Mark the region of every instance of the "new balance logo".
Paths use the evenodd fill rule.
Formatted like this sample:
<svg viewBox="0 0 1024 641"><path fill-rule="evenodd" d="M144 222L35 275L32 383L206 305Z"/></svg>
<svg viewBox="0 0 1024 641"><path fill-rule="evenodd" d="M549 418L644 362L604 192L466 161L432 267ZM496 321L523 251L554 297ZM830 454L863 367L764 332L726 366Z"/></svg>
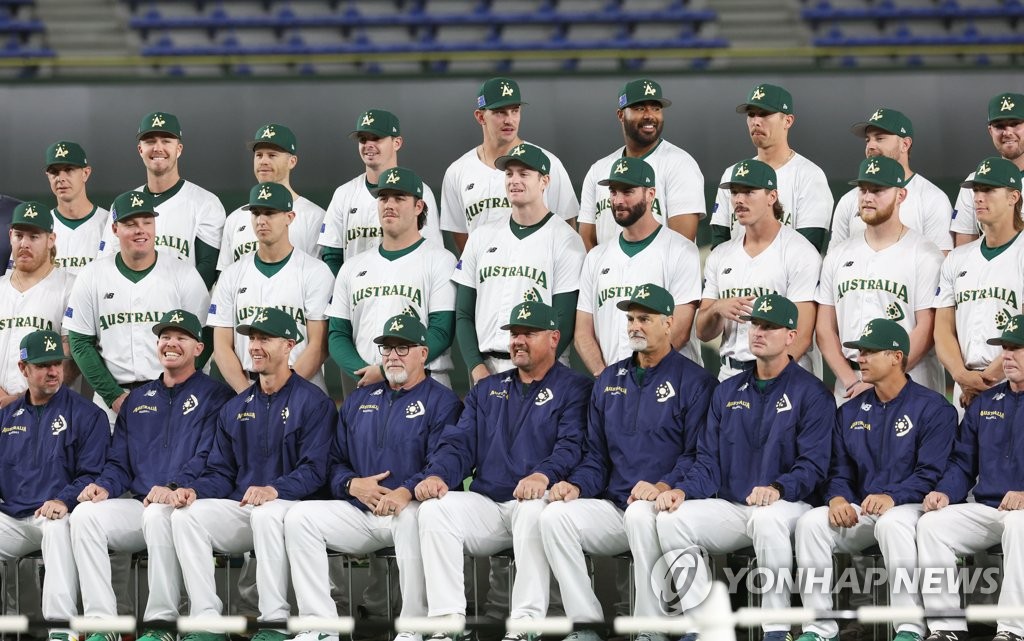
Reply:
<svg viewBox="0 0 1024 641"><path fill-rule="evenodd" d="M367 271L365 270L363 271L362 271L357 274L357 278L365 276L367 273Z"/></svg>
<svg viewBox="0 0 1024 641"><path fill-rule="evenodd" d="M496 247L489 247L486 253L492 253L496 252L498 248Z"/></svg>
<svg viewBox="0 0 1024 641"><path fill-rule="evenodd" d="M845 267L850 267L854 265L854 261L848 261L842 266Z"/></svg>
<svg viewBox="0 0 1024 641"><path fill-rule="evenodd" d="M108 292L104 294L104 299L112 299L114 296L114 292Z"/></svg>

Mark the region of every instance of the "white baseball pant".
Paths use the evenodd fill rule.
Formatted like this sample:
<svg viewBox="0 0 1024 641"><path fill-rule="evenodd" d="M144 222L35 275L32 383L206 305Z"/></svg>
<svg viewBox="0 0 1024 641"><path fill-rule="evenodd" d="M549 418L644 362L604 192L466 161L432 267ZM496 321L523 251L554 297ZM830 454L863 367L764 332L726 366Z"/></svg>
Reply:
<svg viewBox="0 0 1024 641"><path fill-rule="evenodd" d="M920 504L908 504L893 507L880 517L861 513L860 505L852 505L860 520L852 527L836 527L829 524L829 508L825 506L814 508L800 518L796 526L796 557L798 567L805 572L813 571L817 584L801 583L801 593L804 606L816 610L831 610L832 604L833 551L855 554L876 543L881 551L886 572L889 578L890 604L894 607L919 607L921 603L919 592L908 581L913 578L917 562L916 527L923 510ZM803 627L804 632L812 632L826 639L836 637L840 630L835 620L821 620ZM918 623L897 622L893 625L897 632L905 631L924 636L924 627ZM901 581L897 580L901 575L906 578Z"/></svg>
<svg viewBox="0 0 1024 641"><path fill-rule="evenodd" d="M70 522L68 517L53 520L42 517L27 516L19 519L0 513L0 560L7 562L41 549L43 564L46 569L41 594L41 609L43 617L50 620L68 620L77 614L78 578L71 545Z"/></svg>

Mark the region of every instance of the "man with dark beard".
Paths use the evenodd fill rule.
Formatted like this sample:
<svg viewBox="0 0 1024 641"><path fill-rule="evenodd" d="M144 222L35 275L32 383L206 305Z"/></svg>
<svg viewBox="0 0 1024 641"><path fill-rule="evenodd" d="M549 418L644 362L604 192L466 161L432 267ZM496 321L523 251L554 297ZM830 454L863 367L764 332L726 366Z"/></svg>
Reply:
<svg viewBox="0 0 1024 641"><path fill-rule="evenodd" d="M612 214L622 231L617 240L596 246L586 257L581 275L574 338L577 351L591 373L598 376L607 365L629 357L632 353L627 338L626 326L616 304L631 297L638 285L652 283L669 290L675 302L671 335L671 347L700 365L699 341L691 337L694 316L701 293L700 259L696 246L683 236L663 226L655 219L652 209L657 193L654 168L640 158L622 157L611 166L608 178L598 183L609 188Z"/></svg>
<svg viewBox="0 0 1024 641"><path fill-rule="evenodd" d="M663 108L670 106L671 101L663 97L661 86L653 80L637 79L626 83L618 94L617 115L621 124L625 145L593 164L587 174L582 191L579 218L579 232L588 251L598 244L613 241L619 232L611 215L613 209L608 188L598 182L607 176L616 160L623 157L642 158L654 167L658 178L655 186L657 193L652 208L656 221L694 241L699 221L705 216L704 183L703 176L692 155L661 137L664 125Z"/></svg>

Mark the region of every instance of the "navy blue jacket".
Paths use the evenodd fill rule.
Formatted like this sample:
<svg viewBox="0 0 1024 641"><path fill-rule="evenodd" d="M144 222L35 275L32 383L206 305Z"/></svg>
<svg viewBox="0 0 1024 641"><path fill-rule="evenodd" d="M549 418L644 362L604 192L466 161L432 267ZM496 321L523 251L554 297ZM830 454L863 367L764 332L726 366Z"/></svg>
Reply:
<svg viewBox="0 0 1024 641"><path fill-rule="evenodd" d="M583 460L567 479L579 488L583 498L607 498L624 510L633 487L642 480L654 483L662 481L674 487L694 463L698 439L704 428L707 409L717 381L705 370L673 350L654 367L646 370L642 384L638 384L632 356L606 368L595 381L588 421L588 450Z"/></svg>
<svg viewBox="0 0 1024 641"><path fill-rule="evenodd" d="M330 490L333 498L346 500L365 511L370 510L366 505L346 493L345 486L349 479L366 477L389 471L390 475L378 483L392 490L403 486L411 492L424 477L422 472L430 455L436 450L445 426L456 424L462 409L462 403L454 392L429 377L408 390L391 390L387 381L359 388L344 401L339 418L331 455Z"/></svg>
<svg viewBox="0 0 1024 641"><path fill-rule="evenodd" d="M103 471L96 483L106 489L112 497L117 497L128 491L138 499L144 498L154 486L173 484L188 488L204 469L214 438L218 413L234 394L230 387L200 372L196 372L182 383L171 388L165 386L161 377L133 390L123 403L115 424L113 439Z"/></svg>
<svg viewBox="0 0 1024 641"><path fill-rule="evenodd" d="M59 499L71 510L77 505L80 492L100 474L110 441L110 430L107 415L94 404L64 385L44 406L34 406L28 402L28 392L0 411L0 500L0 512L16 518L29 516L47 500Z"/></svg>
<svg viewBox="0 0 1024 641"><path fill-rule="evenodd" d="M888 494L897 505L921 502L925 496L934 489L947 463L956 427L956 411L943 396L908 379L905 386L897 396L888 403L880 402L873 388L856 396L839 408L837 432L833 440L833 457L826 500L840 495L851 503L859 503L869 494Z"/></svg>
<svg viewBox="0 0 1024 641"><path fill-rule="evenodd" d="M834 395L816 378L791 359L780 375L769 383L764 392L758 391L754 370L738 374L722 382L714 392L708 414L706 427L699 441L696 461L676 487L683 490L688 498L700 499L715 496L736 503L744 503L754 486L782 485L782 499L789 501L807 501L826 477L831 453L831 441L836 422Z"/></svg>
<svg viewBox="0 0 1024 641"><path fill-rule="evenodd" d="M205 469L192 485L199 498L227 498L240 500L250 486L273 486L282 500L299 500L311 496L325 484L327 463L336 413L333 403L321 389L293 372L282 388L272 395L265 394L257 382L230 400L219 414L215 439Z"/></svg>
<svg viewBox="0 0 1024 641"><path fill-rule="evenodd" d="M1024 434L1019 436L1014 433L1024 428L1024 393L1012 391L1008 382L1003 382L978 395L968 408L961 423L949 462L936 490L946 494L952 504L966 501L969 490L973 487L976 502L997 508L1007 492L1024 490Z"/></svg>
<svg viewBox="0 0 1024 641"><path fill-rule="evenodd" d="M513 500L512 493L521 479L535 472L543 473L552 484L564 479L581 458L586 420L586 407L592 383L588 378L557 362L542 379L524 388L515 369L492 375L482 380L471 389L465 400L465 408L457 424L446 429L438 449L423 472L423 477L437 475L452 489L460 486L464 478L473 473L471 489L499 502Z"/></svg>

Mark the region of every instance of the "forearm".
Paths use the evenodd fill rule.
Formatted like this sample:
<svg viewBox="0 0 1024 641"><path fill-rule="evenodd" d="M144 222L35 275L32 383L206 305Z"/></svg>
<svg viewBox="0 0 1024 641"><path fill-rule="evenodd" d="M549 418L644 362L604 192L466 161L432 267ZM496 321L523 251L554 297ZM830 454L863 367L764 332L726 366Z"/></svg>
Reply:
<svg viewBox="0 0 1024 641"><path fill-rule="evenodd" d="M357 352L353 339L353 329L350 319L329 318L329 351L332 358L339 366L345 372L350 376L358 379L355 372L368 365Z"/></svg>
<svg viewBox="0 0 1024 641"><path fill-rule="evenodd" d="M233 328L217 327L214 331L214 360L224 380L237 394L249 386L251 382L240 361L234 351L233 340Z"/></svg>
<svg viewBox="0 0 1024 641"><path fill-rule="evenodd" d="M484 363L484 358L480 351L475 324L476 290L462 285L457 285L455 320L456 339L467 367L471 371L477 366Z"/></svg>
<svg viewBox="0 0 1024 641"><path fill-rule="evenodd" d="M334 276L336 277L344 261L344 250L340 248L322 246L322 260L329 268Z"/></svg>
<svg viewBox="0 0 1024 641"><path fill-rule="evenodd" d="M110 372L96 347L96 337L69 331L69 337L71 353L77 365L92 388L97 392L107 405L111 406L118 397L122 395L124 391Z"/></svg>
<svg viewBox="0 0 1024 641"><path fill-rule="evenodd" d="M553 295L552 300L552 306L555 312L560 335L556 350L556 357L561 356L572 342L576 319L576 307L579 291L574 291Z"/></svg>
<svg viewBox="0 0 1024 641"><path fill-rule="evenodd" d="M576 351L590 373L595 376L601 373L606 366L599 343L594 332L593 318L591 314L584 312L577 312L577 316L574 339L574 343Z"/></svg>
<svg viewBox="0 0 1024 641"><path fill-rule="evenodd" d="M428 362L439 356L450 348L454 337L455 321L455 311L436 311L428 314L427 336Z"/></svg>
<svg viewBox="0 0 1024 641"><path fill-rule="evenodd" d="M195 244L195 267L202 279L208 290L211 289L217 277L216 267L219 254L219 249L208 244L196 237Z"/></svg>

